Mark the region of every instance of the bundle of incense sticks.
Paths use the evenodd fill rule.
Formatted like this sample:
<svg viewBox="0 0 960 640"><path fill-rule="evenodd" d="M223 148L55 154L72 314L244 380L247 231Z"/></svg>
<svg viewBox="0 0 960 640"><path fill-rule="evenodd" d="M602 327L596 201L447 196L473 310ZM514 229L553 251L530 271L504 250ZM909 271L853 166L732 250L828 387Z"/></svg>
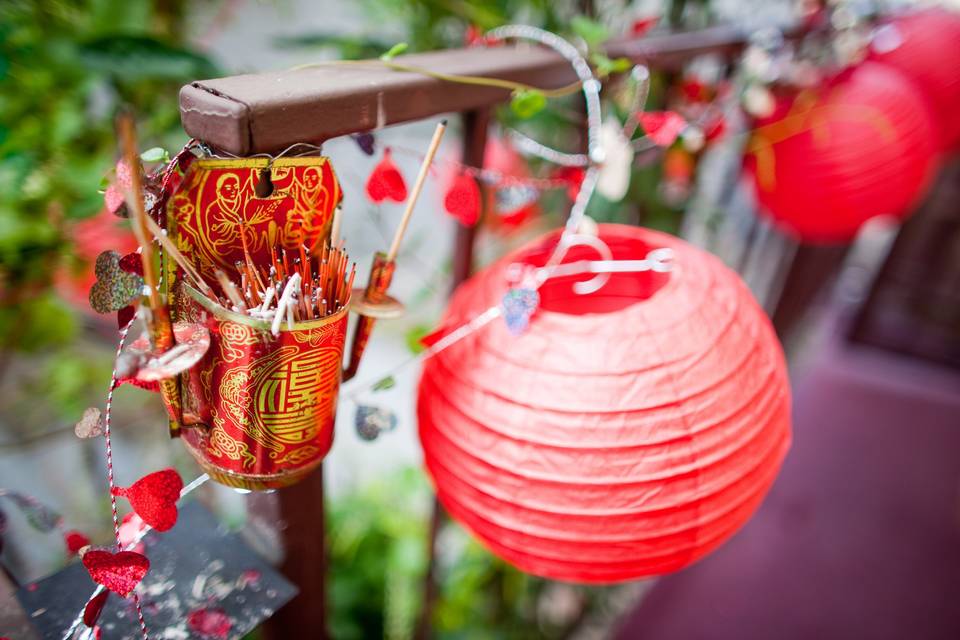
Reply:
<svg viewBox="0 0 960 640"><path fill-rule="evenodd" d="M232 281L223 271L217 271L216 276L223 294L229 302L225 306L237 312L271 322L272 333L276 334L284 320L290 328L294 323L318 319L336 313L348 303L356 272L356 263L351 264L348 274L348 256L340 241L336 247L326 245L314 255L309 254L302 245L298 251L290 251L282 248L271 250L271 264L256 266L246 250L245 261L235 264L240 283ZM224 304L222 300L216 298L217 303Z"/></svg>

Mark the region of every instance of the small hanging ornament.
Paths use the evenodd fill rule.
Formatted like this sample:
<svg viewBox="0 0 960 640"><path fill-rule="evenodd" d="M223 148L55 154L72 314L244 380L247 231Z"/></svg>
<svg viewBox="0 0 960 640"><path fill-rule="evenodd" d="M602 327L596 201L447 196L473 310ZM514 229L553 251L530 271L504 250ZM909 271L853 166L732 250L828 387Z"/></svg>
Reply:
<svg viewBox="0 0 960 640"><path fill-rule="evenodd" d="M130 551L113 552L101 549L89 549L81 553L81 560L94 582L121 596L126 597L134 590L149 570L150 564L148 559L142 554Z"/></svg>
<svg viewBox="0 0 960 640"><path fill-rule="evenodd" d="M127 347L121 355L125 367L120 367L118 358L118 372L126 376L134 376L141 382L149 383L172 378L192 367L201 360L210 347L210 330L201 323L177 322L172 326L176 344L165 352L157 354L153 352L149 336L145 333Z"/></svg>
<svg viewBox="0 0 960 640"><path fill-rule="evenodd" d="M444 198L444 207L446 211L464 225L469 227L473 226L479 221L481 210L481 195L480 190L475 179L465 171L461 171L454 178Z"/></svg>
<svg viewBox="0 0 960 640"><path fill-rule="evenodd" d="M383 157L368 178L366 185L366 191L369 198L374 202L378 204L388 199L397 202L403 202L407 196L407 188L403 177L393 160L390 147L384 149Z"/></svg>
<svg viewBox="0 0 960 640"><path fill-rule="evenodd" d="M101 410L96 407L88 407L84 412L80 420L76 423L74 431L76 436L83 439L98 437L104 435L104 429L101 420Z"/></svg>
<svg viewBox="0 0 960 640"><path fill-rule="evenodd" d="M631 22L630 31L632 38L640 38L647 34L652 28L656 26L660 19L660 16L650 16L637 19Z"/></svg>
<svg viewBox="0 0 960 640"><path fill-rule="evenodd" d="M15 492L6 492L2 494L13 502L25 517L29 525L37 531L44 533L50 533L61 525L62 521L61 515L31 496L26 494Z"/></svg>
<svg viewBox="0 0 960 640"><path fill-rule="evenodd" d="M376 142L373 133L369 132L362 133L354 134L351 137L364 154L368 156L373 156L376 146Z"/></svg>
<svg viewBox="0 0 960 640"><path fill-rule="evenodd" d="M125 218L129 216L124 196L131 186L131 171L127 163L122 160L115 164L114 179L107 187L104 192L104 203L107 210L116 216ZM142 181L144 205L145 211L150 212L161 202L163 194L162 186L158 181L159 176L144 176ZM142 173L142 167L138 166L137 170Z"/></svg>
<svg viewBox="0 0 960 640"><path fill-rule="evenodd" d="M90 541L88 537L81 532L74 530L65 532L64 537L64 542L70 555L76 555L85 547L90 545Z"/></svg>
<svg viewBox="0 0 960 640"><path fill-rule="evenodd" d="M120 267L120 254L112 249L104 252L97 257L95 267L95 274L97 279L90 291L89 296L90 305L96 311L103 314L115 312L128 305L136 299L142 292L144 283L142 278L134 273L129 273Z"/></svg>
<svg viewBox="0 0 960 640"><path fill-rule="evenodd" d="M166 531L173 527L177 520L177 505L183 485L182 477L173 469L167 469L149 474L136 482L128 488L114 487L111 491L112 495L126 497L134 510L143 521L157 531Z"/></svg>
<svg viewBox="0 0 960 640"><path fill-rule="evenodd" d="M495 192L495 205L497 213L502 217L507 218L511 218L518 212L534 204L538 201L540 194L539 190L530 185L522 184L510 184L498 188Z"/></svg>
<svg viewBox="0 0 960 640"><path fill-rule="evenodd" d="M610 118L603 125L600 132L600 141L603 152L603 163L600 169L596 189L603 197L613 202L618 202L624 198L629 187L633 157L633 148L625 136L622 128L616 119Z"/></svg>
<svg viewBox="0 0 960 640"><path fill-rule="evenodd" d="M585 169L578 167L559 167L553 174L554 179L566 182L566 192L570 201L575 201L580 190L585 174Z"/></svg>
<svg viewBox="0 0 960 640"><path fill-rule="evenodd" d="M232 622L230 617L222 608L208 607L202 607L189 613L187 617L187 624L192 632L203 638L211 638L215 640L225 640L230 637L230 632L232 628Z"/></svg>
<svg viewBox="0 0 960 640"><path fill-rule="evenodd" d="M757 118L765 118L770 116L774 113L776 106L776 102L772 93L767 87L761 84L753 83L744 92L742 96L743 107L748 114Z"/></svg>
<svg viewBox="0 0 960 640"><path fill-rule="evenodd" d="M365 441L372 441L377 439L381 433L392 431L396 428L398 421L396 414L388 409L382 407L367 405L358 405L355 417L355 425L358 436Z"/></svg>
<svg viewBox="0 0 960 640"><path fill-rule="evenodd" d="M522 334L529 327L530 318L539 306L540 296L536 289L525 287L510 288L502 297L501 302L502 314L507 327L514 336Z"/></svg>
<svg viewBox="0 0 960 640"><path fill-rule="evenodd" d="M126 549L134 545L131 550L142 553L144 549L144 544L139 540L147 528L146 523L134 512L130 512L125 515L121 521L119 529L119 542L122 548Z"/></svg>
<svg viewBox="0 0 960 640"><path fill-rule="evenodd" d="M639 112L636 116L647 137L657 145L663 147L667 147L673 144L687 125L686 120L678 113L671 111L664 111L660 112Z"/></svg>

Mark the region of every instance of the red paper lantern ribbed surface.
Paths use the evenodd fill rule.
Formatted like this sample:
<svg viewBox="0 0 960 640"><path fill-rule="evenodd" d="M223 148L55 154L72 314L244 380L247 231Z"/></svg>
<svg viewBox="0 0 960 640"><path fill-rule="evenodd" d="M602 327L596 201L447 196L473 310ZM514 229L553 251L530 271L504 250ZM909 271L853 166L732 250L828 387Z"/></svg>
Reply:
<svg viewBox="0 0 960 640"><path fill-rule="evenodd" d="M928 101L936 122L938 142L943 149L954 148L960 141L960 70L960 15L940 8L932 8L903 15L890 21L887 27L880 29L871 47L869 59L889 65L900 71L911 80Z"/></svg>
<svg viewBox="0 0 960 640"><path fill-rule="evenodd" d="M936 166L936 146L930 112L922 96L901 73L878 63L866 62L839 75L826 85L809 105L797 99L755 130L744 164L753 177L760 206L781 226L795 233L803 241L813 243L840 243L850 241L864 222L879 215L907 217L924 193Z"/></svg>
<svg viewBox="0 0 960 640"><path fill-rule="evenodd" d="M738 277L714 257L671 236L641 228L601 224L599 233L618 259L641 259L653 248L670 247L676 252L672 272L619 274L595 294L576 296L570 277L548 281L541 289L541 304L525 333L514 337L499 320L425 361L418 398L419 431L426 463L442 505L496 554L526 572L560 580L593 583L611 583L674 571L701 558L734 534L755 511L775 477L790 443L790 395L782 351L766 317ZM543 265L559 234L551 234L482 271L456 291L445 317L445 326L458 326L498 302L507 289L506 270L511 262ZM567 260L597 259L591 249L572 249Z"/></svg>

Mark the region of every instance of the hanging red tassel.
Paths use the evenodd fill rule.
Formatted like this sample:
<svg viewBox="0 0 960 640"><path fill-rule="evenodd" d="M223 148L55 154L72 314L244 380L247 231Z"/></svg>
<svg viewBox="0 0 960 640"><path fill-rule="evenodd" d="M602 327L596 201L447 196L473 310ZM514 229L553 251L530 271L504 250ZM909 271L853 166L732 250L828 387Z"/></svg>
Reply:
<svg viewBox="0 0 960 640"><path fill-rule="evenodd" d="M137 514L146 523L158 531L165 531L173 527L177 519L177 508L176 504L179 499L183 483L179 474L174 469L167 469L146 475L128 488L114 487L111 491L113 495L126 497Z"/></svg>
<svg viewBox="0 0 960 640"><path fill-rule="evenodd" d="M476 180L465 172L460 172L453 180L444 198L444 206L446 211L466 226L473 226L479 221L481 209L481 195Z"/></svg>
<svg viewBox="0 0 960 640"><path fill-rule="evenodd" d="M390 148L385 148L383 157L368 178L366 185L366 191L369 198L376 203L380 203L387 199L402 203L407 198L407 188L403 177L398 168L392 160Z"/></svg>

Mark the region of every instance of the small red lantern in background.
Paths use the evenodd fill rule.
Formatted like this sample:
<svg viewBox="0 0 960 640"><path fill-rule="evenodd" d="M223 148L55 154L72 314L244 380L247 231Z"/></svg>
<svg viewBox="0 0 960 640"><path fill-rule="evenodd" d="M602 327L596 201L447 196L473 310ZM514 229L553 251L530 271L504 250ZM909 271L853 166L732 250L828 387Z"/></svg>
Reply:
<svg viewBox="0 0 960 640"><path fill-rule="evenodd" d="M783 102L771 118L757 123L744 164L755 180L757 197L764 210L781 226L796 234L805 243L840 243L852 240L862 223L881 214L907 218L927 188L936 166L936 144L932 120L924 98L902 74L879 63L866 62L835 77L816 94L802 93L790 103Z"/></svg>
<svg viewBox="0 0 960 640"><path fill-rule="evenodd" d="M672 236L640 228L600 224L599 235L617 259L643 259L652 248L669 247L675 253L671 272L616 273L597 293L577 296L572 288L575 277L550 279L539 289L540 304L525 333L516 336L497 321L426 360L419 388L419 431L426 463L442 505L497 555L529 573L560 580L590 583L613 583L677 570L704 556L734 534L757 508L776 475L790 442L790 396L783 354L768 320L740 279L716 258ZM446 314L446 326L458 326L500 302L508 287L508 270L513 263L543 266L559 238L557 232L524 247L476 275L457 291ZM597 259L589 248L573 247L565 260Z"/></svg>
<svg viewBox="0 0 960 640"><path fill-rule="evenodd" d="M946 150L956 147L960 141L960 45L960 15L940 8L929 9L908 13L891 20L877 29L871 45L868 59L889 65L906 75L927 100L935 118L936 134L940 148Z"/></svg>

